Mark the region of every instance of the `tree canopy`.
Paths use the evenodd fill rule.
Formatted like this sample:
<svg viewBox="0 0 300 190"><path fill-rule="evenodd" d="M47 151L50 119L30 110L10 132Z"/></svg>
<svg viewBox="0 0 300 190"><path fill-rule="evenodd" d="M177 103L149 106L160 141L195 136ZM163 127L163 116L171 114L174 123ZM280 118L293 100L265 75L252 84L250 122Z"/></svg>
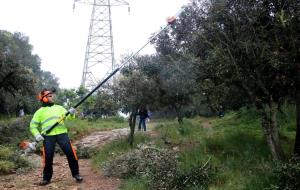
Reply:
<svg viewBox="0 0 300 190"><path fill-rule="evenodd" d="M38 91L44 88L54 87L58 88L58 79L51 73L46 71L42 71L40 67L41 63L40 58L32 53L33 46L29 44L29 38L21 33L15 33L13 34L7 31L0 30L0 93L0 114L13 114L21 107L31 114L36 108L38 104L34 100Z"/></svg>

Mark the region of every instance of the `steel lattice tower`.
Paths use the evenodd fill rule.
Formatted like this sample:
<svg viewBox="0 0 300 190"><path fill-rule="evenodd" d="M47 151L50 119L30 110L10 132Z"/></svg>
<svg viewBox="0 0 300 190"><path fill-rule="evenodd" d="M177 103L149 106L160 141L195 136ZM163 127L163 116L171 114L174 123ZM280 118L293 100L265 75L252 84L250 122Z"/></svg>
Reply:
<svg viewBox="0 0 300 190"><path fill-rule="evenodd" d="M111 7L116 6L129 5L126 1L120 0L82 0L75 0L75 2L78 2L91 5L93 6L92 11L90 22L88 39L86 48L84 64L81 85L87 88L91 88L97 85L101 79L103 79L107 74L112 72L115 66L114 53L113 39L112 28Z"/></svg>

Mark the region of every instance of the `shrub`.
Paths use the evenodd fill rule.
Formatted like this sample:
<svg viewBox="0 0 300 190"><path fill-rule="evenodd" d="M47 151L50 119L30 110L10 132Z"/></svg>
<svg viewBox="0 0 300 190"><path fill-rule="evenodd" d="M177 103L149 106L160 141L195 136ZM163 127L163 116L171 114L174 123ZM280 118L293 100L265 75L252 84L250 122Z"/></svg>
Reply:
<svg viewBox="0 0 300 190"><path fill-rule="evenodd" d="M6 174L13 173L16 167L14 163L10 161L2 160L0 160L0 174Z"/></svg>
<svg viewBox="0 0 300 190"><path fill-rule="evenodd" d="M29 130L29 125L31 117L32 116L24 116L26 117L12 119L12 120L5 121L1 121L0 124L0 144L14 144L12 143L18 144L21 140L26 139L27 139L30 137Z"/></svg>
<svg viewBox="0 0 300 190"><path fill-rule="evenodd" d="M76 153L78 157L78 158L85 159L90 159L95 153L96 155L96 148L92 148L88 147L78 146L76 152Z"/></svg>
<svg viewBox="0 0 300 190"><path fill-rule="evenodd" d="M300 159L295 157L292 157L288 162L284 163L278 163L274 170L275 177L277 182L277 184L273 185L272 186L273 189L288 190L296 190L300 189L300 180L299 182L300 176Z"/></svg>
<svg viewBox="0 0 300 190"><path fill-rule="evenodd" d="M21 156L19 152L13 150L12 148L0 146L0 174L6 174L15 172L17 169L22 168L26 168L30 165L28 161L23 157Z"/></svg>
<svg viewBox="0 0 300 190"><path fill-rule="evenodd" d="M0 160L7 160L12 157L13 153L10 148L6 147L0 146Z"/></svg>

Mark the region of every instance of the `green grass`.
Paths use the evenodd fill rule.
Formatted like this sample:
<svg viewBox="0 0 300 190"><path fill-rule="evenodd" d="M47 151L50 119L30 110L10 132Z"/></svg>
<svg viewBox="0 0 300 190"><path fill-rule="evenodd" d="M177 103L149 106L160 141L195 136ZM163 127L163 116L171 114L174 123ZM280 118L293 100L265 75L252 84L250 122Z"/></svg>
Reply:
<svg viewBox="0 0 300 190"><path fill-rule="evenodd" d="M172 120L167 120L158 124L155 126L155 130L160 134L158 139L155 142L158 147L160 147L164 148L166 145L166 143L171 145L174 146L178 145L179 146L184 146L189 144L192 146L201 140L200 136L207 133L207 129L202 128L199 121L197 120L192 120L184 119L184 124L178 124L178 122Z"/></svg>
<svg viewBox="0 0 300 190"><path fill-rule="evenodd" d="M193 132L186 135L180 135L176 132L176 128L168 129L169 124L162 125L157 129L166 136L170 138L170 142L180 146L182 151L179 155L179 167L181 171L187 171L194 167L201 165L211 158L211 163L217 170L217 177L215 181L212 185L212 189L261 189L265 187L270 183L271 177L265 177L266 175L271 176L265 171L270 171L273 163L270 161L269 152L261 130L256 121L246 122L244 117L233 113L232 114L228 114L226 118L222 119L213 118L211 121L213 124L212 128L213 132L209 135L209 130L201 127L200 128L201 118L197 118L190 120L186 120L182 127L187 128L186 130ZM235 117L239 117L241 121L240 121Z"/></svg>
<svg viewBox="0 0 300 190"><path fill-rule="evenodd" d="M252 108L250 109L244 108L236 112L232 112L226 113L224 118L204 118L198 117L191 119L185 119L183 125L179 125L176 121L168 120L157 122L155 129L160 137L152 139L158 147L168 147L172 149L178 147L180 151L178 159L179 163L179 170L183 172L195 167L200 166L208 160L210 160L210 164L216 169L216 177L211 185L209 189L216 190L258 190L270 188L272 184L276 184L273 171L275 164L272 159L264 136L262 131L260 118L256 110ZM280 137L283 148L287 156L290 156L292 152L295 133L295 109L291 106L287 106L283 108L284 112L278 114L278 122L280 129ZM123 184L121 189L147 189L145 180L127 179ZM204 123L211 123L212 129L200 127Z"/></svg>
<svg viewBox="0 0 300 190"><path fill-rule="evenodd" d="M123 181L123 183L121 185L120 189L125 190L149 190L148 186L145 179L135 178L130 178L128 179Z"/></svg>
<svg viewBox="0 0 300 190"><path fill-rule="evenodd" d="M270 171L273 164L270 158L270 154L267 146L263 136L256 131L237 129L231 130L224 130L223 133L219 133L215 136L211 138L207 138L205 141L205 150L204 154L213 156L213 165L218 168L218 173L219 177L215 185L221 189L233 189L237 187L237 189L241 189L246 188L245 184L250 183L253 189L263 189L263 180L265 179L260 176L269 176L266 171ZM257 182L254 184L249 181L259 181L262 183L258 184ZM203 148L199 149L203 151ZM268 181L268 177L266 180Z"/></svg>
<svg viewBox="0 0 300 190"><path fill-rule="evenodd" d="M107 130L119 128L126 128L128 125L127 121L121 118L117 117L109 117L109 118L93 120L91 121L85 119L83 120L80 119L70 120L66 122L66 126L68 127L69 131L69 135L71 139L76 139L91 133L92 132L99 130Z"/></svg>

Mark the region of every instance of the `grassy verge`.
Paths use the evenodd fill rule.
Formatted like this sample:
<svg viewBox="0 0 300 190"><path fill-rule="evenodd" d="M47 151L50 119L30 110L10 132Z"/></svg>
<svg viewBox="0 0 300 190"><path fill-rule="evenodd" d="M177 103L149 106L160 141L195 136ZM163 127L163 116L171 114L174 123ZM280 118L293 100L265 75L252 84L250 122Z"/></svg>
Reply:
<svg viewBox="0 0 300 190"><path fill-rule="evenodd" d="M260 125L260 119L257 113L254 109L248 109L244 108L237 112L232 112L228 113L222 118L204 118L198 117L191 119L185 119L183 126L174 121L163 121L156 124L155 130L157 134L155 138L151 137L151 142L158 147L178 150L178 168L180 172L184 173L202 165L209 160L209 161L215 172L213 182L209 185L209 189L218 190L230 190L234 189L253 190L269 189L272 184L276 184L273 170L276 164L272 160L267 144ZM293 143L295 132L295 123L294 108L288 106L283 113L279 113L278 122L280 126L280 136L283 148L288 157L292 154ZM136 176L125 180L120 189L150 189L147 185L147 179L141 179ZM195 189L195 187L190 187L189 189Z"/></svg>
<svg viewBox="0 0 300 190"><path fill-rule="evenodd" d="M233 189L252 190L269 189L271 184L276 184L273 171L276 164L272 160L264 135L263 135L258 114L254 109L248 109L244 108L237 112L226 113L225 117L221 118L206 118L198 117L191 119L185 119L184 124L180 125L174 120L169 120L151 121L149 127L153 126L154 130L152 136L143 134L136 134L134 148L141 144L151 144L158 148L172 150L176 153L177 165L179 174L191 174L194 168L198 168L208 161L214 174L209 185L209 189L214 190L229 190ZM94 121L80 120L69 121L66 123L70 130L70 137L75 140L96 130L107 130L117 128L123 128L128 126L127 122L119 118L108 118ZM286 106L283 113L279 113L278 120L281 142L285 152L288 157L292 154L295 131L295 111L294 107ZM106 145L100 150L94 152L92 158L92 163L95 168L99 168L105 162L127 153L132 150L125 137ZM0 147L0 172L5 173L14 171L18 167L22 167L22 161L12 160L16 157L13 149L7 147L12 144L8 143L6 147ZM130 189L149 190L149 178L141 178L139 175L125 179L120 189L125 190ZM28 137L28 135L22 136L23 127L19 132L18 126L13 130L8 130L8 128L2 127L3 134L0 139L4 142L8 142L13 143L17 133L18 138ZM184 189L198 189L195 187L191 186ZM26 120L23 125L27 129ZM5 120L3 126L7 124Z"/></svg>
<svg viewBox="0 0 300 190"><path fill-rule="evenodd" d="M69 135L71 139L77 139L90 133L94 131L101 130L107 130L119 128L126 128L128 125L127 121L122 118L116 117L109 117L111 118L106 118L94 120L91 121L86 119L82 120L80 119L70 120L66 122L66 125L69 129Z"/></svg>

